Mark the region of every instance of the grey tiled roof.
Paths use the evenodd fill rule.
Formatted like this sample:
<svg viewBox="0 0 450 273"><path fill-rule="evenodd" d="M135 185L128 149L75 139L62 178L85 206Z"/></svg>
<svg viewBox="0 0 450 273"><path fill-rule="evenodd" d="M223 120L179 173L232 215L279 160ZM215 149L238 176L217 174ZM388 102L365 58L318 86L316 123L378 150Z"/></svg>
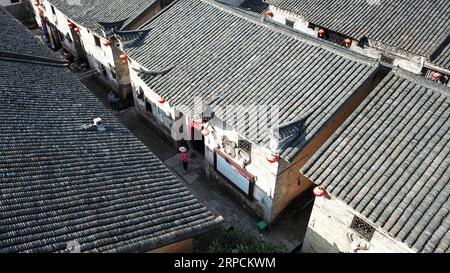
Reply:
<svg viewBox="0 0 450 273"><path fill-rule="evenodd" d="M324 146L316 154L305 166L302 171L315 183L324 186L330 194L342 200L397 239L403 242L418 252L450 252L450 214L450 89L441 85L403 71L397 70L389 74Z"/></svg>
<svg viewBox="0 0 450 273"><path fill-rule="evenodd" d="M265 2L300 15L310 22L351 37L358 40L365 36L389 46L397 48L422 56L429 57L450 34L450 1L444 0L345 0L265 0Z"/></svg>
<svg viewBox="0 0 450 273"><path fill-rule="evenodd" d="M0 252L52 252L65 251L68 242L75 241L81 244L81 252L137 252L144 251L203 233L216 223L216 219L159 160L118 121L66 68L43 64L6 61L0 57L0 157ZM91 123L95 117L103 118L107 130L103 133L82 129L82 125ZM14 38L25 42L32 37L17 24ZM0 28L0 46L9 43L10 29L6 34L4 28ZM30 44L24 44L15 50L22 48L28 53ZM2 16L1 22L14 19ZM39 54L46 54L44 49L33 52Z"/></svg>
<svg viewBox="0 0 450 273"><path fill-rule="evenodd" d="M127 19L124 24L125 26L154 4L157 0L80 0L75 1L61 0L49 0L49 2L71 19L85 27L100 34L102 29L98 22L114 22ZM72 4L79 1L81 4Z"/></svg>
<svg viewBox="0 0 450 273"><path fill-rule="evenodd" d="M171 104L183 109L183 105L192 105L195 97L207 98L212 106L236 106L279 105L280 119L284 124L294 120L308 112L313 112L305 122L306 127L282 152L281 156L290 161L305 144L329 119L368 77L377 70L378 65L372 60L334 45L272 23L263 22L260 17L215 2L198 0L184 0L178 2L150 22L146 29L151 29L142 40L125 48L131 59L139 63L152 71L158 71L173 67L169 72L158 76L142 77L151 88ZM236 129L254 142L267 144L269 140L268 130L261 130L257 125L247 129L241 122ZM228 124L228 117L216 115ZM250 112L250 118L256 118L255 112Z"/></svg>
<svg viewBox="0 0 450 273"><path fill-rule="evenodd" d="M450 70L450 36L447 43L445 46L444 46L437 52L436 52L433 57L432 55L431 62L436 65L447 69Z"/></svg>
<svg viewBox="0 0 450 273"><path fill-rule="evenodd" d="M265 3L261 0L246 0L241 6L241 8L254 12L259 14L263 14L268 10L269 6L269 5Z"/></svg>
<svg viewBox="0 0 450 273"><path fill-rule="evenodd" d="M4 51L12 53L19 53L29 55L34 55L46 58L55 58L55 56L50 50L45 50L45 46L37 42L37 40L32 36L28 34L28 30L21 24L16 19L12 18L11 14L7 11L4 8L0 7L0 28L1 34L0 47L0 51ZM20 35L21 39L16 38Z"/></svg>

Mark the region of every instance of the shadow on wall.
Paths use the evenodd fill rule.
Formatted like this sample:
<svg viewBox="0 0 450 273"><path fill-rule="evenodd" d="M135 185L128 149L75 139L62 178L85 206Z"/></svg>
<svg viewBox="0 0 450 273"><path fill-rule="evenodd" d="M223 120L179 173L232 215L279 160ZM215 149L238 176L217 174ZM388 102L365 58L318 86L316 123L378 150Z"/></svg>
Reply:
<svg viewBox="0 0 450 273"><path fill-rule="evenodd" d="M308 228L306 234L301 252L304 253L341 253L340 249L338 247L335 243L331 243L329 242L309 227Z"/></svg>

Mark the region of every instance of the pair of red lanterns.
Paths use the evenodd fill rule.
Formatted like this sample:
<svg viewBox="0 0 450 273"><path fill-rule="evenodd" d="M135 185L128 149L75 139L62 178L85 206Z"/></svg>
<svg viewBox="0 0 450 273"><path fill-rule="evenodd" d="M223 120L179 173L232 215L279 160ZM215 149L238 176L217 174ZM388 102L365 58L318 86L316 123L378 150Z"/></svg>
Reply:
<svg viewBox="0 0 450 273"><path fill-rule="evenodd" d="M74 28L74 26L73 22L70 22L69 20L68 24L69 28L74 30L75 33L79 35L80 33L80 29L77 27Z"/></svg>
<svg viewBox="0 0 450 273"><path fill-rule="evenodd" d="M346 38L345 40L344 38L343 45L347 48L351 47L352 43L352 40L348 38ZM326 32L323 28L319 29L318 33L318 37L321 38L325 38L326 34Z"/></svg>
<svg viewBox="0 0 450 273"><path fill-rule="evenodd" d="M73 29L76 34L80 35L80 29L77 27L74 28L74 26L73 22L70 22L69 20L68 24L69 28L72 28L70 29L75 28ZM108 40L105 40L103 43L104 46L106 47L111 46L112 43Z"/></svg>

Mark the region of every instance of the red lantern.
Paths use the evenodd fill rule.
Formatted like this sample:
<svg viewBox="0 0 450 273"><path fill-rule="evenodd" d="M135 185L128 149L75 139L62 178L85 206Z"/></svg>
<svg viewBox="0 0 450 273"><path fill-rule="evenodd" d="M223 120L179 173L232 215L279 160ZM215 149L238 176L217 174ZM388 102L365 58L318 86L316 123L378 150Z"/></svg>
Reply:
<svg viewBox="0 0 450 273"><path fill-rule="evenodd" d="M273 17L273 12L269 11L268 10L265 14L267 15L265 16L272 17Z"/></svg>
<svg viewBox="0 0 450 273"><path fill-rule="evenodd" d="M203 136L208 136L210 133L210 131L206 129L203 129L201 132Z"/></svg>
<svg viewBox="0 0 450 273"><path fill-rule="evenodd" d="M326 193L325 189L323 187L319 186L318 186L314 188L313 192L315 196L320 197L324 196Z"/></svg>
<svg viewBox="0 0 450 273"><path fill-rule="evenodd" d="M74 32L78 34L80 34L80 30L77 26L75 29L74 27Z"/></svg>
<svg viewBox="0 0 450 273"><path fill-rule="evenodd" d="M125 54L121 54L119 57L119 58L122 63L126 63L128 59L128 56Z"/></svg>
<svg viewBox="0 0 450 273"><path fill-rule="evenodd" d="M157 101L161 104L163 104L167 101L165 99L161 98Z"/></svg>
<svg viewBox="0 0 450 273"><path fill-rule="evenodd" d="M269 156L268 155L267 160L268 162L273 163L277 162L279 159L280 158L276 155L273 154Z"/></svg>
<svg viewBox="0 0 450 273"><path fill-rule="evenodd" d="M74 25L72 22L68 22L69 29L70 27L72 29Z"/></svg>
<svg viewBox="0 0 450 273"><path fill-rule="evenodd" d="M432 74L432 78L438 80L443 76L439 73L437 72L436 72Z"/></svg>
<svg viewBox="0 0 450 273"><path fill-rule="evenodd" d="M39 1L38 1L34 3L34 6L39 7L37 6L41 6L40 5Z"/></svg>
<svg viewBox="0 0 450 273"><path fill-rule="evenodd" d="M318 34L319 37L321 38L325 37L326 33L327 32L323 29L319 29Z"/></svg>
<svg viewBox="0 0 450 273"><path fill-rule="evenodd" d="M204 120L201 118L197 118L195 121L196 124L203 125L204 124Z"/></svg>
<svg viewBox="0 0 450 273"><path fill-rule="evenodd" d="M344 45L347 49L348 48L351 46L352 42L352 40L347 38L347 39L344 40Z"/></svg>
<svg viewBox="0 0 450 273"><path fill-rule="evenodd" d="M107 47L111 45L112 43L110 41L106 40L103 42L103 44L106 48Z"/></svg>

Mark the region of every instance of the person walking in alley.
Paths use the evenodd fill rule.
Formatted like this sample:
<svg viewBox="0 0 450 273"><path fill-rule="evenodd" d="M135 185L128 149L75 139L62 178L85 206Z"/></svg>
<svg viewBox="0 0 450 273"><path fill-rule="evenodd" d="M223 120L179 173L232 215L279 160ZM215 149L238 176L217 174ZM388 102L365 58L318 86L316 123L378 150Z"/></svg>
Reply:
<svg viewBox="0 0 450 273"><path fill-rule="evenodd" d="M188 171L189 154L187 152L187 148L183 146L179 148L180 154L180 160L182 163L184 169L184 173L185 175Z"/></svg>
<svg viewBox="0 0 450 273"><path fill-rule="evenodd" d="M107 99L108 97L108 103L109 101L112 110L117 110L116 107L116 99L115 95L111 90L108 94Z"/></svg>

